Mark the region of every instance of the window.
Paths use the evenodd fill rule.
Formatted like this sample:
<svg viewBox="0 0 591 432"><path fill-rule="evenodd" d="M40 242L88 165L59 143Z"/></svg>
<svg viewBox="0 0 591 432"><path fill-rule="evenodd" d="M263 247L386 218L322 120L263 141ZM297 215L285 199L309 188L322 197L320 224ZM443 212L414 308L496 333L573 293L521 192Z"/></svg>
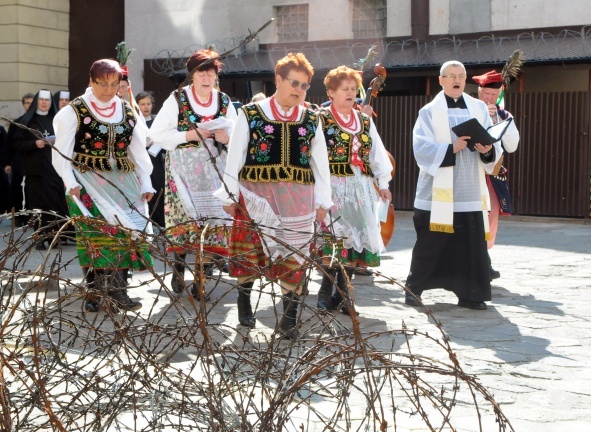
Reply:
<svg viewBox="0 0 591 432"><path fill-rule="evenodd" d="M357 39L374 38L381 38L386 36L387 13L386 0L353 0L353 20L352 24L353 38Z"/></svg>
<svg viewBox="0 0 591 432"><path fill-rule="evenodd" d="M276 7L276 14L278 42L301 42L308 41L308 4L303 4L299 5L289 5Z"/></svg>

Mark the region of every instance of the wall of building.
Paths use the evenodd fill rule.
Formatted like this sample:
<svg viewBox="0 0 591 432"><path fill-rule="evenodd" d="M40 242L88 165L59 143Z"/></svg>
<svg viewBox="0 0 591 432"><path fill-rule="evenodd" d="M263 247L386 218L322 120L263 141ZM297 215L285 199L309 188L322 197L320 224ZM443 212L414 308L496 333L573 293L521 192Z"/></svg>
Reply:
<svg viewBox="0 0 591 432"><path fill-rule="evenodd" d="M234 0L218 0L214 2L203 0L176 0L172 2L164 0L125 0L125 15L126 41L128 46L137 49L132 58L135 65L130 72L133 83L143 84L142 69L142 60L151 58L165 50L169 50L179 55L185 55L204 45L215 43L220 52L223 46L230 47L251 31L255 31L267 21L275 16L275 7L284 5L309 4L309 16L308 39L314 41L351 39L352 35L350 2L341 0L252 0L238 2ZM399 33L410 34L410 0L388 0L388 27ZM259 43L264 44L277 42L277 30L274 22L258 36ZM393 24L398 20L402 20L402 25ZM400 8L394 7L401 3Z"/></svg>
<svg viewBox="0 0 591 432"><path fill-rule="evenodd" d="M135 90L141 90L143 83L143 61L169 50L180 57L204 45L215 43L219 51L231 46L250 31L257 29L270 18L275 16L275 7L284 5L309 4L309 19L308 38L310 42L348 39L352 38L351 21L351 2L344 0L252 0L240 2L233 0L218 0L214 2L203 0L125 0L125 16L126 40L129 46L137 49L132 58L131 75ZM572 0L568 2L557 2L553 0L479 0L431 0L429 4L429 35L463 34L534 28L571 26L591 24L591 11L586 0ZM387 0L387 37L411 37L411 0ZM258 36L260 44L277 43L276 27L273 23Z"/></svg>
<svg viewBox="0 0 591 432"><path fill-rule="evenodd" d="M22 95L28 92L36 93L40 88L47 88L53 91L67 88L68 74L69 0L5 0L0 6L0 114L9 117L15 117L23 113L20 101Z"/></svg>

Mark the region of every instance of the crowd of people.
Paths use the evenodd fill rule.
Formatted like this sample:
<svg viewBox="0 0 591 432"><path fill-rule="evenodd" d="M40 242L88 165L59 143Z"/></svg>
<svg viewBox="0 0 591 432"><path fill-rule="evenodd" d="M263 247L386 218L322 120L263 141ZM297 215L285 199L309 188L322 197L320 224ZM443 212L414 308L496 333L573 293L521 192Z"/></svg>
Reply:
<svg viewBox="0 0 591 432"><path fill-rule="evenodd" d="M174 254L169 286L176 294L188 290L196 300L206 301L202 283L218 264L228 262L229 276L237 279L238 323L249 328L257 326L251 298L255 283L262 277L281 286L283 312L278 331L289 340L297 337L298 310L307 289L311 256L318 257L315 268L323 275L317 299L318 311L351 314L355 308L349 290L354 269L379 266L385 247L380 230L379 203L390 203L393 166L372 119L372 107L359 105L357 97L362 84L361 73L344 65L331 70L323 78L329 103L315 108L305 102L315 70L303 53L289 53L275 65L275 92L270 96L260 93L243 107L217 88L222 63L215 50L197 50L187 61L188 78L165 101L156 116L152 112L156 102L150 92L139 92L134 99L126 68L111 59L96 60L90 68L88 88L83 95L71 99L68 90L51 94L46 88L22 98L25 114L14 122L21 124L0 132L2 174L0 211L42 210L35 230L48 232L36 246L45 250L44 242L60 231L59 219L72 218L78 257L86 288L85 309L96 313L102 304L126 311L140 310L141 303L130 298L127 291L129 274L154 266L147 242L136 233L164 233L168 252ZM456 293L459 306L483 311L491 297L490 281L496 277L486 250L493 245L502 200L493 190L489 177L498 175L503 151L515 152L519 136L514 124L503 141L492 144L471 143L469 136L456 136L453 127L474 118L485 128L511 115L495 104L502 83L496 71L473 79L479 84L479 100L464 93L467 75L463 64L453 60L441 66L439 81L443 90L419 112L413 132L413 151L420 170L413 218L417 236L405 290L405 303L413 307L422 304L422 292L441 287ZM187 253L203 252L201 266L191 269L195 280L186 284Z"/></svg>

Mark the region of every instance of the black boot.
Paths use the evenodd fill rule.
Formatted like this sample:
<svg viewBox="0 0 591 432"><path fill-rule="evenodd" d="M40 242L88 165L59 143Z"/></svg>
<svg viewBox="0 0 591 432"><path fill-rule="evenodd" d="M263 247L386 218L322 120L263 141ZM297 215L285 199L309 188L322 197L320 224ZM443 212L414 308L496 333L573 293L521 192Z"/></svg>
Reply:
<svg viewBox="0 0 591 432"><path fill-rule="evenodd" d="M340 269L338 274L337 285L338 288L332 298L332 302L334 309L341 311L345 315L350 316L349 304L349 292L346 275L350 281L353 274L353 269Z"/></svg>
<svg viewBox="0 0 591 432"><path fill-rule="evenodd" d="M205 263L207 264L203 264L204 274L207 277L213 277L213 272L215 265L214 263Z"/></svg>
<svg viewBox="0 0 591 432"><path fill-rule="evenodd" d="M89 312L98 312L100 306L96 292L97 288L96 279L96 271L90 268L89 267L86 271L85 277L86 287L85 310Z"/></svg>
<svg viewBox="0 0 591 432"><path fill-rule="evenodd" d="M318 298L317 305L318 309L322 309L326 311L332 311L333 307L331 295L333 290L334 279L337 271L337 269L331 269L326 267L322 269L327 273L323 275L322 283L318 292Z"/></svg>
<svg viewBox="0 0 591 432"><path fill-rule="evenodd" d="M238 296L237 303L238 309L239 323L244 326L251 328L254 328L256 324L256 320L253 313L251 303L251 291L253 286L253 282L244 282L238 286Z"/></svg>
<svg viewBox="0 0 591 432"><path fill-rule="evenodd" d="M283 294L282 298L284 314L280 324L281 336L290 339L290 340L296 338L297 334L297 330L296 327L297 323L298 305L300 300L298 295L292 292L289 293L284 295Z"/></svg>
<svg viewBox="0 0 591 432"><path fill-rule="evenodd" d="M126 287L127 285L127 270L119 270L112 273L111 278L111 285L114 289L108 291L109 296L112 300L116 308L125 311L135 311L141 309L142 305L141 302L132 300L128 295Z"/></svg>
<svg viewBox="0 0 591 432"><path fill-rule="evenodd" d="M175 253L174 256L175 260L172 265L173 273L171 283L171 288L175 293L179 293L183 292L185 286L184 281L185 262L186 254L181 254Z"/></svg>

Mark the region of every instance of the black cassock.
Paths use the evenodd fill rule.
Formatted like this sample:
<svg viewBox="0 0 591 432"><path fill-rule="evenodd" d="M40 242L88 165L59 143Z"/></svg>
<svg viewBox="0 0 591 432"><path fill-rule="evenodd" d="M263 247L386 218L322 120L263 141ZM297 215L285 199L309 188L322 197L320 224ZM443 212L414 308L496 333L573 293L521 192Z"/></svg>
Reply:
<svg viewBox="0 0 591 432"><path fill-rule="evenodd" d="M48 145L39 149L35 143L37 139L32 133L20 128L15 135L15 147L23 156L23 173L25 177L25 201L27 210L39 209L45 212L50 211L55 212L60 216L42 215L41 228L52 224L51 230L57 230L61 226L52 223L57 219L61 219L69 214L65 198L65 190L63 181L52 166L52 148ZM29 128L37 130L47 137L54 134L52 122L53 118L52 114L44 115L34 114L27 124Z"/></svg>

